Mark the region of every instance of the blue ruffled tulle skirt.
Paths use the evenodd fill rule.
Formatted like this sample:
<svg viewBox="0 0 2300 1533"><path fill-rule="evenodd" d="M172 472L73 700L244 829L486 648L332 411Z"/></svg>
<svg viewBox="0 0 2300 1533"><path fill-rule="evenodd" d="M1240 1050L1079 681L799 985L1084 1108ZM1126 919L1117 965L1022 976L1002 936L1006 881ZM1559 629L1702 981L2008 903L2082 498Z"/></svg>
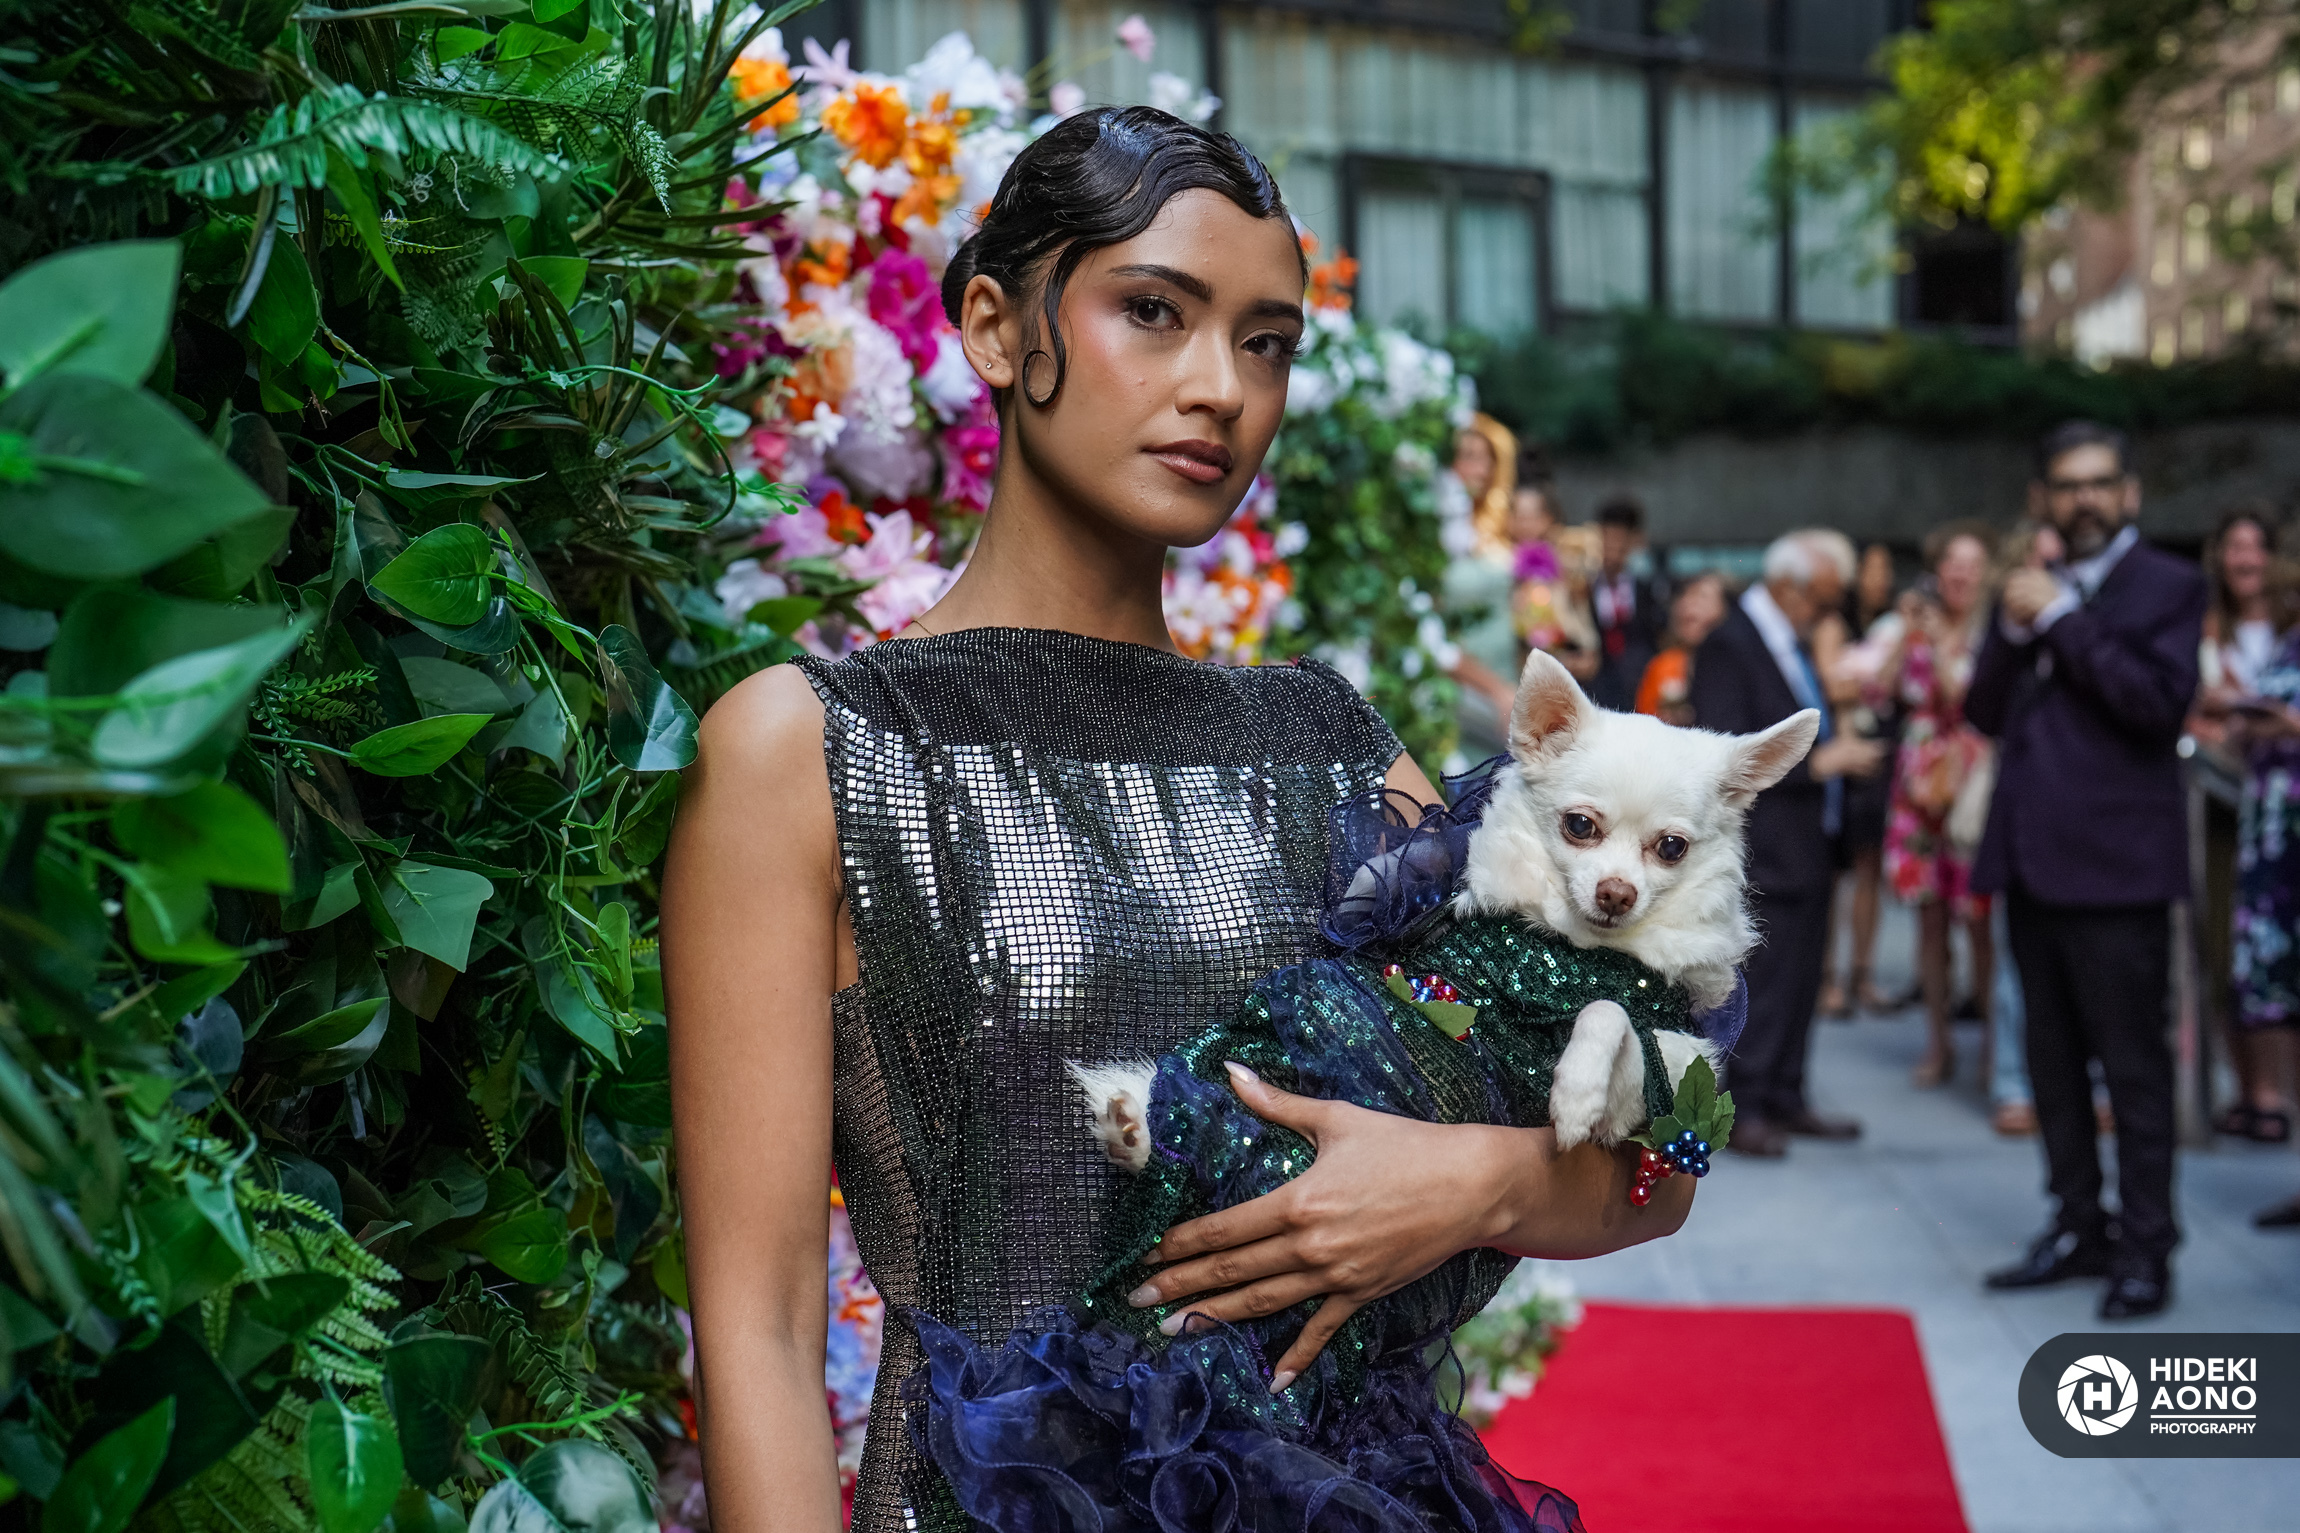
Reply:
<svg viewBox="0 0 2300 1533"><path fill-rule="evenodd" d="M1358 1400L1308 1420L1273 1402L1261 1380L1267 1375L1249 1337L1227 1328L1199 1332L1158 1351L1110 1326L1052 1310L992 1352L920 1312L911 1313L927 1363L907 1387L914 1431L971 1519L1001 1533L1584 1533L1573 1502L1548 1488L1513 1476L1494 1464L1472 1432L1437 1400L1430 1370L1411 1356L1373 1369Z"/></svg>

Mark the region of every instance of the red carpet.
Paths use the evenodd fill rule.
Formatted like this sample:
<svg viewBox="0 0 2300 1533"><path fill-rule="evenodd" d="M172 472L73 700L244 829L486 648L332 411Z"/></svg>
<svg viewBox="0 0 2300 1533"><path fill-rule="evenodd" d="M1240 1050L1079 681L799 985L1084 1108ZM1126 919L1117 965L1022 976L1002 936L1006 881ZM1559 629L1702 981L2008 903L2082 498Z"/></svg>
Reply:
<svg viewBox="0 0 2300 1533"><path fill-rule="evenodd" d="M1966 1527L1911 1319L1896 1311L1651 1307L1594 1303L1551 1361L1533 1396L1508 1408L1483 1437L1497 1461L1514 1472L1554 1486L1577 1501L1590 1533L1965 1533Z"/></svg>

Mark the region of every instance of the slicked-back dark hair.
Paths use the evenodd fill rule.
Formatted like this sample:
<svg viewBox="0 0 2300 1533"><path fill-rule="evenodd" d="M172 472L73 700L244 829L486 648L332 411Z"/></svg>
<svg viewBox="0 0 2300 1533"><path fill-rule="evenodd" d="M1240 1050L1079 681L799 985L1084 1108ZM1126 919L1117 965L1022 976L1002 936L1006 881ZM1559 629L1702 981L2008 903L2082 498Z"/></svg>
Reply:
<svg viewBox="0 0 2300 1533"><path fill-rule="evenodd" d="M1066 284L1089 253L1141 235L1173 196L1189 189L1215 190L1255 218L1286 218L1283 196L1264 164L1236 140L1148 106L1100 108L1070 116L1024 149L1007 170L978 231L964 242L943 275L941 293L945 314L957 326L968 281L977 274L992 278L1018 306L1037 298L1048 338L1041 347L1035 322L1026 320L1024 359L1016 374L1025 398L1040 406L1052 403L1066 376L1066 351L1057 320ZM1046 350L1054 363L1054 384L1042 397L1030 393L1027 362L1038 350Z"/></svg>
<svg viewBox="0 0 2300 1533"><path fill-rule="evenodd" d="M2044 434L2036 444L2034 470L2037 481L2041 483L2049 477L2052 463L2066 453L2086 446L2105 446L2115 452L2120 473L2130 475L2136 472L2131 440L2124 431L2096 421L2073 418L2056 426Z"/></svg>

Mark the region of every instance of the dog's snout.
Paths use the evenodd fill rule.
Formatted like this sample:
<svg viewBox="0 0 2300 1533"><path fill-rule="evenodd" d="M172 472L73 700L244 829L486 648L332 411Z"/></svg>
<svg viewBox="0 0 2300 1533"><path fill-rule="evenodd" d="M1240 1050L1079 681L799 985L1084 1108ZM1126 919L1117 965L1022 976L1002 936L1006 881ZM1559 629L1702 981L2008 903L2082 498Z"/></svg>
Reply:
<svg viewBox="0 0 2300 1533"><path fill-rule="evenodd" d="M1609 877L1597 882L1594 893L1595 901L1603 915L1610 919L1619 917L1631 909L1638 899L1638 889L1627 880L1617 877Z"/></svg>

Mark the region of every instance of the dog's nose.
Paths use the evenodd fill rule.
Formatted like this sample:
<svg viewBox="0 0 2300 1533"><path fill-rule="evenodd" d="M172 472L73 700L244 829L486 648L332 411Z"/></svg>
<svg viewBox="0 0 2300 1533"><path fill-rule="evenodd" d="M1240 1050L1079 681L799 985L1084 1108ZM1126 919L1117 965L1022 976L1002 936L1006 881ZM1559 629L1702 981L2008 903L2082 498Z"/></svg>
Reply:
<svg viewBox="0 0 2300 1533"><path fill-rule="evenodd" d="M1601 912L1608 918L1617 918L1632 908L1637 901L1638 892L1635 886L1626 880L1618 877L1608 877L1597 883L1594 893L1596 902Z"/></svg>

